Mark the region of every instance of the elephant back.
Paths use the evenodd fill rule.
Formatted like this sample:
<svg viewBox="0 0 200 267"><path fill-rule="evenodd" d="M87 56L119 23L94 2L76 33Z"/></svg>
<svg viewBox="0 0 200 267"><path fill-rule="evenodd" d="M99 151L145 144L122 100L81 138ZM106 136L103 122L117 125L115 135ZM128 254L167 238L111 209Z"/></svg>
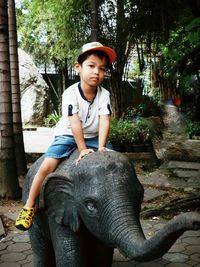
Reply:
<svg viewBox="0 0 200 267"><path fill-rule="evenodd" d="M54 174L65 176L66 176L70 179L73 179L73 175L76 170L78 167L78 165L76 163L77 157L78 159L79 153L77 149L76 151L74 151L72 155L68 158L63 160L58 166L54 172Z"/></svg>
<svg viewBox="0 0 200 267"><path fill-rule="evenodd" d="M59 175L66 176L70 179L72 179L72 175L76 166L76 158L77 160L79 153L77 149L70 157L71 158L67 159L62 160L62 161L54 172L55 174ZM30 168L26 176L26 178L23 186L22 195L22 199L23 203L25 203L28 197L29 192L33 179L45 157L45 154L44 154L37 160L36 160Z"/></svg>

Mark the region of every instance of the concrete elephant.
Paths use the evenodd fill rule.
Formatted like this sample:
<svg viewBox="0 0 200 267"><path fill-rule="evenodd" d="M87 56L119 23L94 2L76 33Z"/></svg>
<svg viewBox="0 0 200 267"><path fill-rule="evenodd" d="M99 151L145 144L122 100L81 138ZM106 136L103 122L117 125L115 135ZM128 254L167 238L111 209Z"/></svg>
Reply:
<svg viewBox="0 0 200 267"><path fill-rule="evenodd" d="M150 261L162 256L186 230L196 230L200 229L200 215L193 212L182 214L171 220L154 236L147 240L144 235L141 226L139 217L144 190L136 175L132 164L127 157L117 152L98 152L92 153L84 157L77 166L74 162L78 155L76 151L68 160L64 160L58 167L55 172L47 176L42 188L39 201L41 207L29 232L34 255L35 266L40 267L53 266L62 267L67 266L80 267L108 267L112 265L113 248L118 248L125 256L138 261ZM41 162L42 158L35 162L29 171L27 177L23 190L23 198L26 199L32 179Z"/></svg>

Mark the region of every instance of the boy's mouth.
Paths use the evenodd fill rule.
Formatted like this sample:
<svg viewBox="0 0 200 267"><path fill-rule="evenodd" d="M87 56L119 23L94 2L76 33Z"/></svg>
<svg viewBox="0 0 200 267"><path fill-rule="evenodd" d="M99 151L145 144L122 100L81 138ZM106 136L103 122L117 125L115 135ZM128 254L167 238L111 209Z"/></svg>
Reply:
<svg viewBox="0 0 200 267"><path fill-rule="evenodd" d="M91 79L93 82L97 82L98 84L99 80L97 77L92 77Z"/></svg>

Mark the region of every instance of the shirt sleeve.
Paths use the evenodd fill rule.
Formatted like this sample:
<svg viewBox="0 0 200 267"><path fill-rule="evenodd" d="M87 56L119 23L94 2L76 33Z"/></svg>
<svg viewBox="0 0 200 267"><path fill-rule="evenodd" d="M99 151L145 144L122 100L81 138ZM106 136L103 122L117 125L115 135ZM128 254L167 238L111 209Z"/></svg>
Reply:
<svg viewBox="0 0 200 267"><path fill-rule="evenodd" d="M111 115L112 113L110 97L110 93L106 90L104 89L100 98L99 107L99 115Z"/></svg>
<svg viewBox="0 0 200 267"><path fill-rule="evenodd" d="M74 92L73 88L69 88L65 90L62 97L62 115L65 116L71 116L76 113L77 113L79 109L78 106L78 100L75 91Z"/></svg>

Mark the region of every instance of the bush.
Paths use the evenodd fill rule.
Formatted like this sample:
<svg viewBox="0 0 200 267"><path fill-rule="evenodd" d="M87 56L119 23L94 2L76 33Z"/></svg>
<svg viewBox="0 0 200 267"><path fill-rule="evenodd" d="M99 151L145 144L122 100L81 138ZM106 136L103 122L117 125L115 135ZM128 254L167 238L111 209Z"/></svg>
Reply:
<svg viewBox="0 0 200 267"><path fill-rule="evenodd" d="M200 136L200 122L196 122L188 121L186 126L186 130L188 134L189 138L191 138L195 136Z"/></svg>
<svg viewBox="0 0 200 267"><path fill-rule="evenodd" d="M116 119L112 118L110 127L109 140L112 144L116 144L120 145L125 144L134 144L151 142L155 137L156 135L156 130L152 127L150 127L148 123L142 118L136 119L137 120L121 119Z"/></svg>

